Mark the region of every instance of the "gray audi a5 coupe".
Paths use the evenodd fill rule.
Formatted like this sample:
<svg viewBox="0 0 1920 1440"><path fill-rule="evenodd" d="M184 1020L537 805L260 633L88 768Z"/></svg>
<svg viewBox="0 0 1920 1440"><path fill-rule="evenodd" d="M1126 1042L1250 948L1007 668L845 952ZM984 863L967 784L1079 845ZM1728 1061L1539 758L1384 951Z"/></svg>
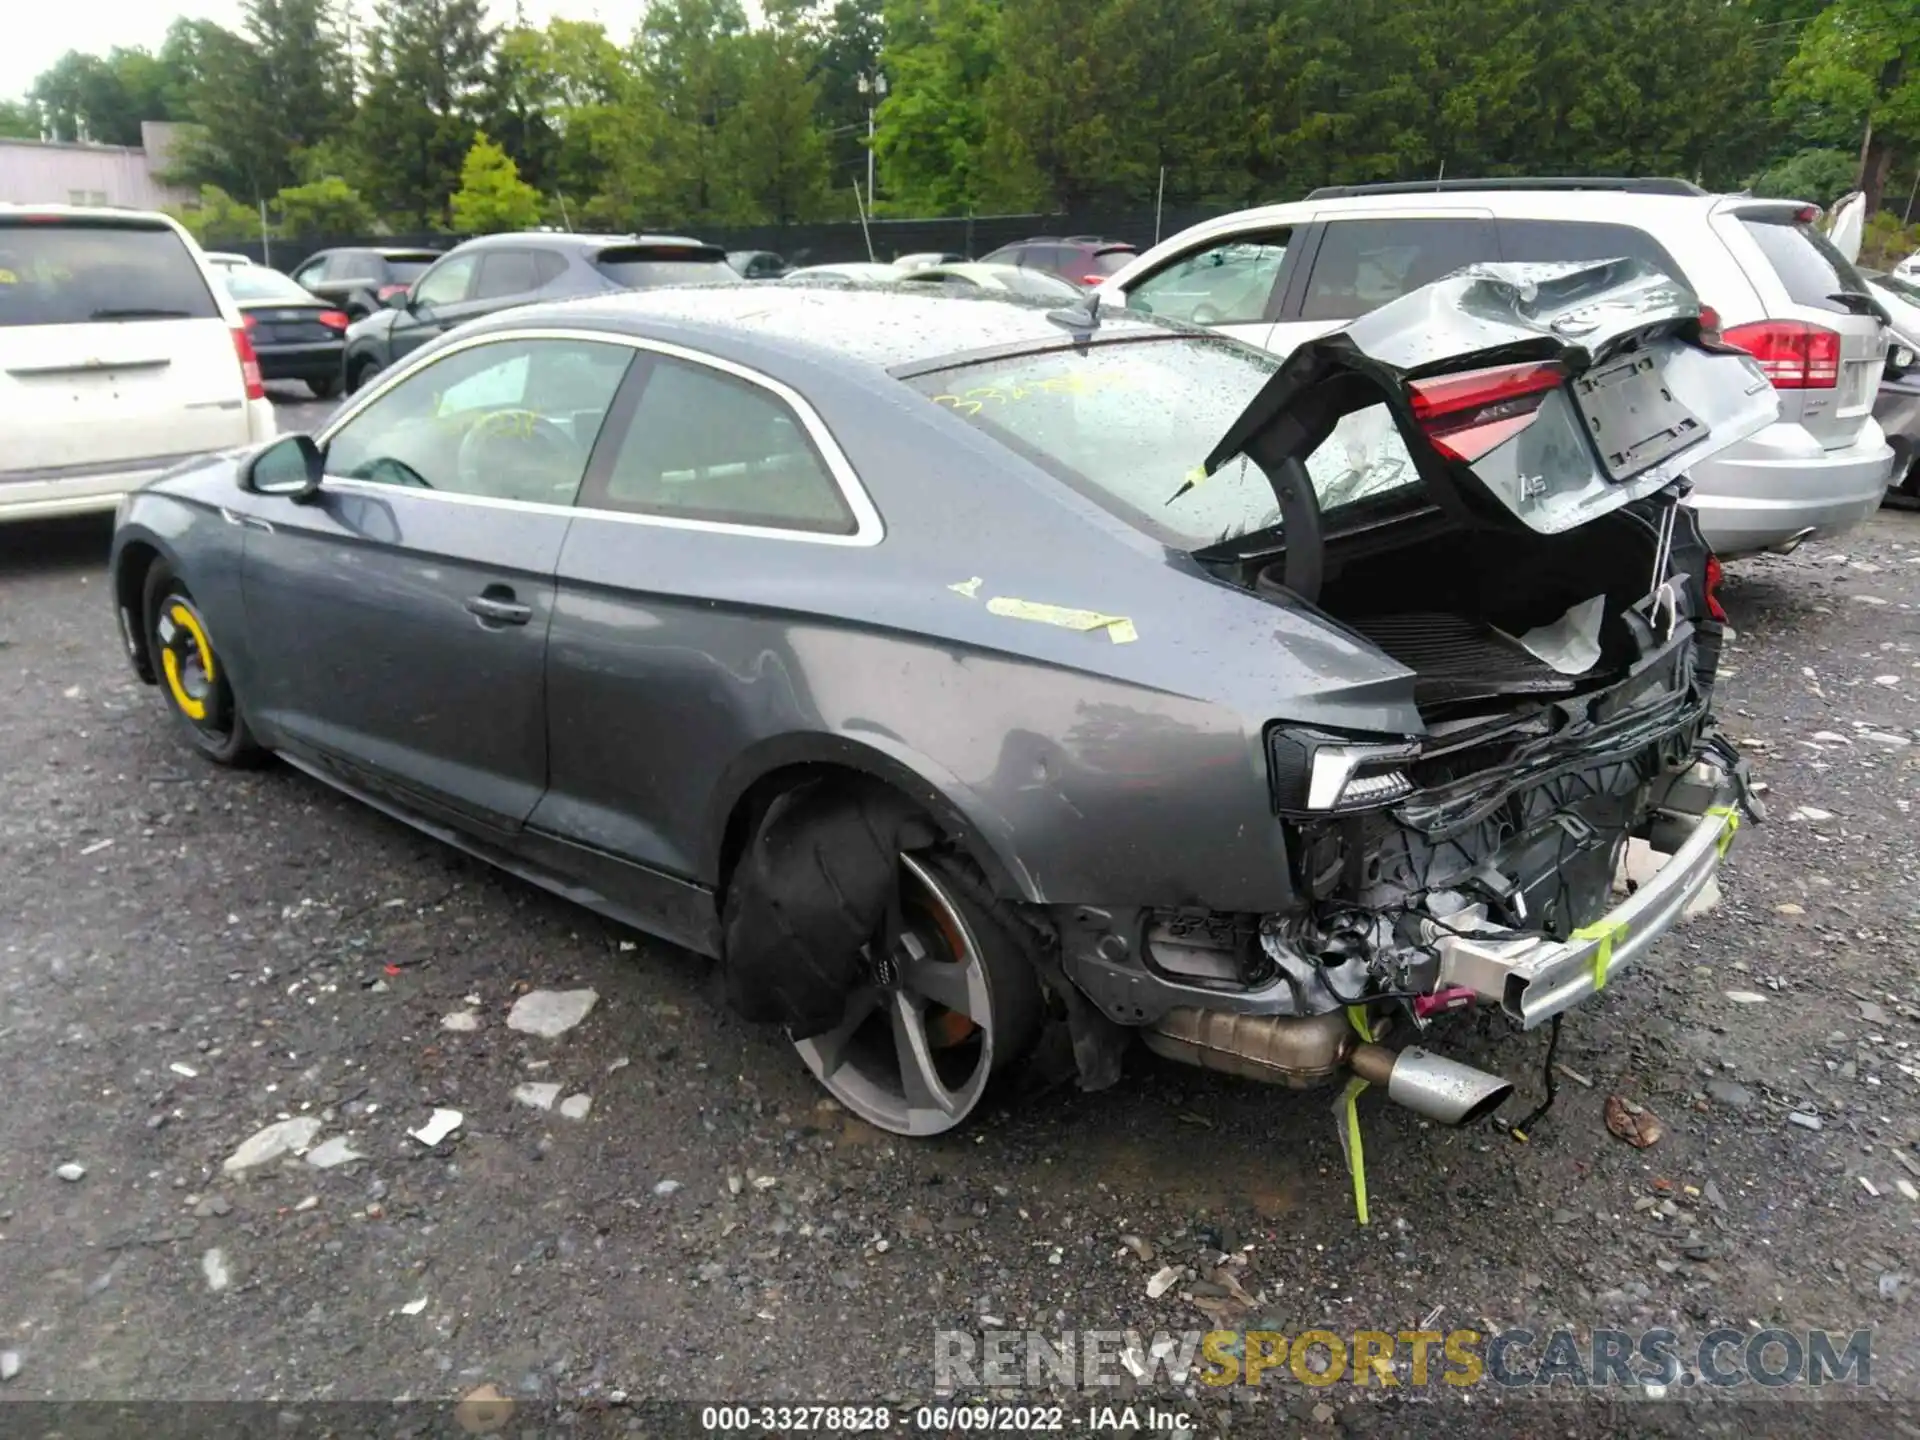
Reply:
<svg viewBox="0 0 1920 1440"><path fill-rule="evenodd" d="M1688 465L1770 422L1776 401L1753 359L1703 336L1692 294L1637 261L1462 271L1279 360L1234 341L1075 299L1064 306L933 290L836 288L784 282L624 294L476 319L382 375L317 433L184 467L131 496L114 534L111 586L129 654L192 746L226 764L268 753L519 876L718 961L731 1004L786 1033L833 1096L888 1131L929 1136L965 1122L1053 1029L1089 1090L1115 1082L1127 1046L1294 1088L1356 1077L1446 1124L1489 1115L1511 1086L1427 1047L1461 1011L1487 1006L1528 1029L1635 977L1754 813L1741 761L1713 720L1718 570L1681 498ZM1659 867L1626 880L1629 843L1643 841Z"/></svg>

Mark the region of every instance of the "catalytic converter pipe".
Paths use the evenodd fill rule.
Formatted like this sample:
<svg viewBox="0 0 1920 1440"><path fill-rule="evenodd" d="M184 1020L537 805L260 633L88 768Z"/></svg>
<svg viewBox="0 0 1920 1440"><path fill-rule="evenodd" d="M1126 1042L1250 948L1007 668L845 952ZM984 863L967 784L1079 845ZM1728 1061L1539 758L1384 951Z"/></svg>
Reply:
<svg viewBox="0 0 1920 1440"><path fill-rule="evenodd" d="M1347 1060L1353 1072L1370 1083L1384 1087L1388 1098L1435 1122L1456 1127L1475 1121L1494 1111L1513 1091L1510 1081L1415 1046L1399 1051L1365 1042L1356 1046Z"/></svg>

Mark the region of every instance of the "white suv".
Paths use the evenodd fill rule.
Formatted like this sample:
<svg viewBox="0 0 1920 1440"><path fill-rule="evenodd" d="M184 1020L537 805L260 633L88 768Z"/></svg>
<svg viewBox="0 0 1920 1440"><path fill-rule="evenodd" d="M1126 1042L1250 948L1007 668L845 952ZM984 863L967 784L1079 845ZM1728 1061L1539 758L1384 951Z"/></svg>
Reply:
<svg viewBox="0 0 1920 1440"><path fill-rule="evenodd" d="M1809 224L1818 211L1796 202L1713 195L1683 181L1590 179L1451 182L1322 188L1301 201L1239 212L1202 223L1151 248L1098 287L1110 303L1214 328L1282 354L1412 290L1473 263L1637 258L1659 266L1694 290L1725 340L1755 355L1779 394L1777 423L1697 467L1692 498L1708 540L1724 556L1791 548L1811 534L1836 532L1871 516L1883 497L1895 457L1872 413L1889 343L1873 302L1855 269Z"/></svg>
<svg viewBox="0 0 1920 1440"><path fill-rule="evenodd" d="M272 438L277 426L241 316L186 231L165 215L135 211L0 204L0 521L113 510L122 495L183 460Z"/></svg>

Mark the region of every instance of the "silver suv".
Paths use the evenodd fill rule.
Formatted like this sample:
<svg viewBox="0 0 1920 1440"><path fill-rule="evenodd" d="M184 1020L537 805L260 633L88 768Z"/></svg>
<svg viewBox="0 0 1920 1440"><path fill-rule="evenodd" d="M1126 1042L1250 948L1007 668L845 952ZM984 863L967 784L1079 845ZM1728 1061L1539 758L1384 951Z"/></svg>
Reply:
<svg viewBox="0 0 1920 1440"><path fill-rule="evenodd" d="M1870 516L1883 498L1894 456L1872 412L1889 342L1874 303L1854 268L1811 224L1818 211L1800 203L1711 194L1682 180L1585 178L1442 182L1327 188L1296 202L1243 211L1204 222L1151 248L1098 287L1108 300L1163 317L1210 326L1281 354L1464 266L1487 261L1571 261L1626 257L1647 260L1690 286L1725 340L1755 355L1781 402L1778 422L1696 468L1692 498L1709 542L1724 556L1790 549L1812 534L1837 532Z"/></svg>

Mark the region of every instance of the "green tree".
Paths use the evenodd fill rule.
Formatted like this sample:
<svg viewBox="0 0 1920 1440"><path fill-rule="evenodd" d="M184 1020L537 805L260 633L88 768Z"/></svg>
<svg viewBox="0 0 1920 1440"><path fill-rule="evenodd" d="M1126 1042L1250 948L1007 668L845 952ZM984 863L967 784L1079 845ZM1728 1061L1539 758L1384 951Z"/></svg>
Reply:
<svg viewBox="0 0 1920 1440"><path fill-rule="evenodd" d="M890 92L878 111L875 144L880 169L881 211L902 214L955 214L989 205L1008 189L992 172L986 156L987 121L983 95L999 60L1000 0L885 0L886 37L881 64L890 81Z"/></svg>
<svg viewBox="0 0 1920 1440"><path fill-rule="evenodd" d="M1911 0L1835 0L1801 31L1799 46L1786 70L1778 96L1779 107L1803 131L1824 129L1825 137L1842 144L1850 140L1860 143L1858 186L1865 194L1869 214L1877 209L1899 147L1920 148L1920 5Z"/></svg>
<svg viewBox="0 0 1920 1440"><path fill-rule="evenodd" d="M154 56L142 48L114 48L104 58L71 50L36 80L29 95L56 139L126 146L140 146L142 121L175 119L169 108L165 72Z"/></svg>
<svg viewBox="0 0 1920 1440"><path fill-rule="evenodd" d="M450 207L454 229L470 235L529 229L540 222L542 207L539 192L522 180L511 157L482 132L477 134L461 168L461 186L451 197Z"/></svg>
<svg viewBox="0 0 1920 1440"><path fill-rule="evenodd" d="M740 70L741 98L725 115L722 128L724 165L730 194L724 209L728 217L744 223L768 221L784 225L815 218L824 205L832 181L827 143L816 121L821 82L809 76L817 43L793 15L769 6L766 25L734 40Z"/></svg>
<svg viewBox="0 0 1920 1440"><path fill-rule="evenodd" d="M374 24L365 34L365 91L355 119L354 137L363 159L362 191L381 213L400 228L447 223L447 199L459 185L462 164L474 137L495 36L486 25L484 0L374 0Z"/></svg>
<svg viewBox="0 0 1920 1440"><path fill-rule="evenodd" d="M655 0L646 14L638 40L641 70L662 110L665 122L660 133L659 161L664 185L662 200L671 213L683 221L713 223L731 210L731 184L721 132L724 120L743 97L743 52L739 42L749 29L741 0Z"/></svg>
<svg viewBox="0 0 1920 1440"><path fill-rule="evenodd" d="M1750 181L1748 187L1756 195L1772 198L1808 200L1826 207L1854 188L1858 170L1858 157L1848 152L1830 149L1809 148L1800 150L1787 159L1766 168Z"/></svg>
<svg viewBox="0 0 1920 1440"><path fill-rule="evenodd" d="M261 238L261 222L257 208L239 201L218 186L202 185L196 205L169 207L169 211L202 245L215 246L227 242Z"/></svg>
<svg viewBox="0 0 1920 1440"><path fill-rule="evenodd" d="M343 237L365 235L375 228L376 218L371 208L353 187L336 174L302 184L284 188L273 198L273 208L280 217L280 229L283 234L301 237Z"/></svg>
<svg viewBox="0 0 1920 1440"><path fill-rule="evenodd" d="M30 102L0 101L0 138L38 139L41 133L40 122L34 105Z"/></svg>

